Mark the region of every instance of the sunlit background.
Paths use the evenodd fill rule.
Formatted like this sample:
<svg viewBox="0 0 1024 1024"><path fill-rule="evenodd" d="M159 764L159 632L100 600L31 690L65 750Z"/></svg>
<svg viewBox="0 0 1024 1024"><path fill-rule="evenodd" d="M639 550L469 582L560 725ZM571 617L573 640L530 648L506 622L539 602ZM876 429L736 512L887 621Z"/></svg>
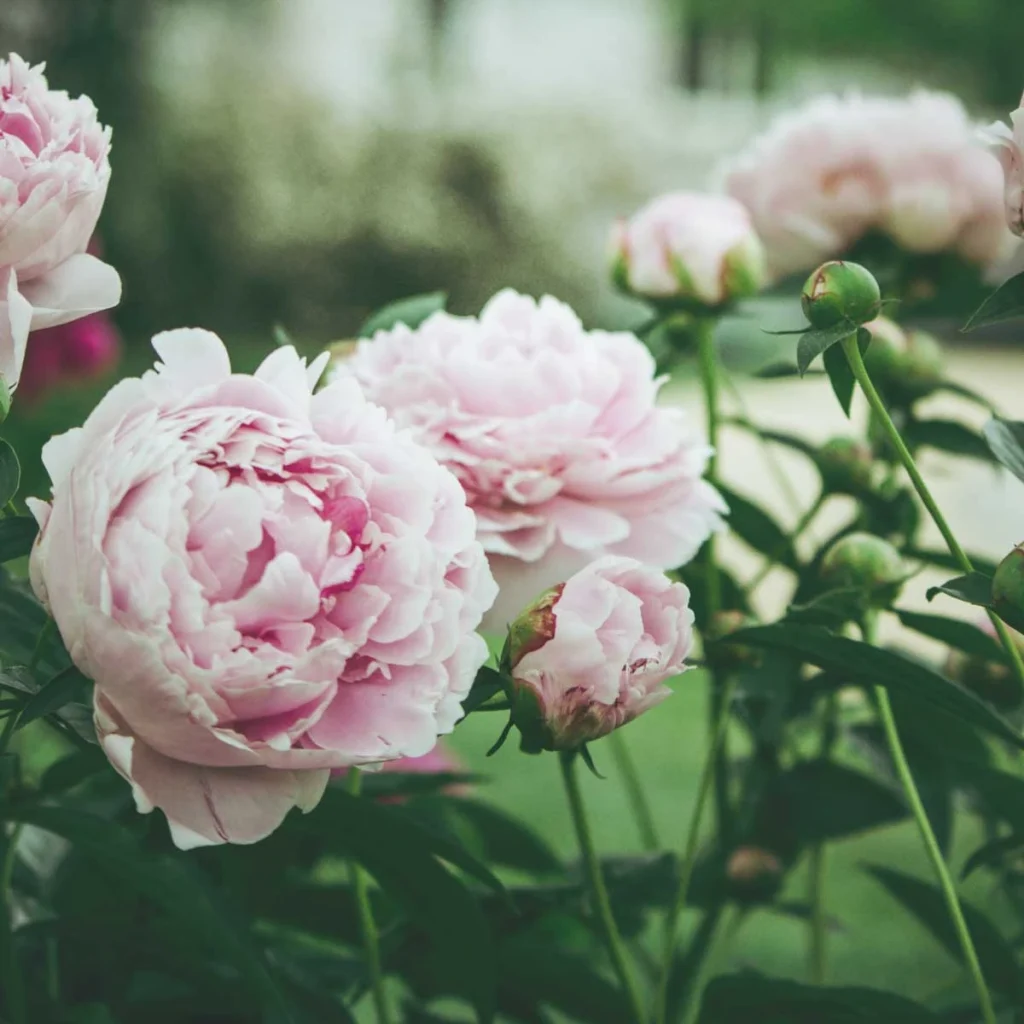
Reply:
<svg viewBox="0 0 1024 1024"><path fill-rule="evenodd" d="M605 246L609 222L661 191L711 183L719 162L763 128L774 111L822 91L854 87L896 94L916 84L955 91L979 118L998 117L1016 105L1023 82L1024 4L1016 0L539 0L1 0L0 47L47 64L51 85L92 96L114 135L112 186L99 228L105 257L123 275L124 302L114 315L126 346L122 373L148 361L148 336L162 328L195 323L221 332L246 366L272 347L276 325L309 351L352 334L371 310L396 297L442 288L456 312L474 312L501 286L555 294L571 303L589 325L628 325L633 309L607 283ZM856 867L886 857L922 869L912 825L841 845L829 871L847 887L836 895L835 980L931 991L944 984L949 963ZM700 759L703 686L686 682L663 714L650 715L629 728L666 837L678 842ZM937 460L925 462L957 527L977 550L997 556L1022 537L1020 487L974 465ZM568 853L568 832L549 762L503 752L495 763L481 758L494 736L478 715L454 741L468 764L496 777L488 793L524 815ZM950 321L944 327L957 379L986 392L1019 418L1020 332L1010 329L963 341ZM759 382L744 393L762 421L823 439L843 424L825 385ZM27 491L43 486L31 446L80 420L101 390L77 384L18 414L12 427L26 456ZM804 924L763 913L745 928L734 957L752 956L770 973L800 971ZM592 783L592 798L602 801L599 838L608 850L638 846L618 782ZM727 439L725 461L749 492L765 474L759 451ZM792 901L800 903L802 879L795 877ZM793 512L777 494L780 518ZM793 468L792 487L808 485Z"/></svg>

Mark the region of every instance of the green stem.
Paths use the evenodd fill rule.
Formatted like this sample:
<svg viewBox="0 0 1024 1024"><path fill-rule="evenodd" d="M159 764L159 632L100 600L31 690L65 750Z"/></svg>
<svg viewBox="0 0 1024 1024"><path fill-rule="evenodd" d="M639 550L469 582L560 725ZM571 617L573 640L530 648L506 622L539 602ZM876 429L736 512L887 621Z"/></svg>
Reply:
<svg viewBox="0 0 1024 1024"><path fill-rule="evenodd" d="M687 1009L683 1019L684 1024L695 1024L700 1011L701 998L706 980L711 976L723 955L727 943L734 935L740 924L740 909L736 904L728 906L716 932L709 938L710 952L701 962L690 986Z"/></svg>
<svg viewBox="0 0 1024 1024"><path fill-rule="evenodd" d="M11 1024L28 1024L23 981L17 957L13 929L12 882L16 850L21 826L17 825L8 836L0 836L0 846L3 850L3 856L0 862L0 993L4 994L6 1012Z"/></svg>
<svg viewBox="0 0 1024 1024"><path fill-rule="evenodd" d="M608 894L602 875L600 863L590 829L575 768L576 752L566 751L559 755L560 767L583 862L588 875L594 907L612 965L632 1008L634 1024L644 1024L646 1017L643 998L635 977L627 950L614 919Z"/></svg>
<svg viewBox="0 0 1024 1024"><path fill-rule="evenodd" d="M880 717L897 774L909 804L927 853L934 869L961 948L963 957L975 987L983 1019L986 1024L996 1024L997 1020L988 988L950 875L908 764L891 707L888 692L883 686L875 686L874 690ZM863 631L865 642L875 643L875 614L866 621Z"/></svg>
<svg viewBox="0 0 1024 1024"><path fill-rule="evenodd" d="M824 505L827 496L823 491L811 506L804 512L795 525L790 535L791 542L794 543L803 533L813 520ZM752 594L761 584L785 552L781 549L776 549L769 554L758 573L745 588L748 595Z"/></svg>
<svg viewBox="0 0 1024 1024"><path fill-rule="evenodd" d="M842 346L852 371L871 407L877 416L921 500L940 532L950 552L965 573L973 572L973 564L957 540L920 473L914 459L889 414L884 402L872 383L854 334L842 341ZM1018 680L1024 685L1024 661L1008 627L994 612L989 611L988 615L1006 651Z"/></svg>
<svg viewBox="0 0 1024 1024"><path fill-rule="evenodd" d="M719 432L719 378L716 348L714 338L715 318L706 317L697 320L695 326L701 379L705 402L708 443L712 450L704 475L709 483L714 484L717 480ZM728 831L730 812L728 788L728 754L726 740L724 736L715 754L713 775L716 817L719 833L723 835ZM713 533L706 542L703 551L705 571L705 615L710 624L721 607L721 581L716 558L715 537ZM723 699L720 675L712 665L709 675L708 734L712 735L721 716Z"/></svg>
<svg viewBox="0 0 1024 1024"><path fill-rule="evenodd" d="M627 796L643 848L649 852L657 851L660 846L652 811L630 750L620 730L614 730L609 737L612 753L626 790Z"/></svg>
<svg viewBox="0 0 1024 1024"><path fill-rule="evenodd" d="M723 746L729 722L729 711L736 684L733 678L727 685L722 696L722 707L717 718L699 781L697 794L684 844L678 885L673 902L666 917L663 936L662 964L656 999L655 1021L659 1024L667 1024L667 1000L674 956L678 924L686 899L696 862L699 846L700 825L704 808L715 772L716 757Z"/></svg>
<svg viewBox="0 0 1024 1024"><path fill-rule="evenodd" d="M350 869L370 983L378 1024L389 1024L392 1020L385 991L379 944L379 938L370 898L368 877L361 867L353 861L350 865ZM348 792L357 797L361 787L361 775L359 769L351 768L348 775Z"/></svg>
<svg viewBox="0 0 1024 1024"><path fill-rule="evenodd" d="M817 985L824 985L826 978L827 949L826 945L827 929L827 917L825 909L825 883L826 849L825 844L819 843L811 848L809 866L811 915L810 928L810 973L812 982Z"/></svg>

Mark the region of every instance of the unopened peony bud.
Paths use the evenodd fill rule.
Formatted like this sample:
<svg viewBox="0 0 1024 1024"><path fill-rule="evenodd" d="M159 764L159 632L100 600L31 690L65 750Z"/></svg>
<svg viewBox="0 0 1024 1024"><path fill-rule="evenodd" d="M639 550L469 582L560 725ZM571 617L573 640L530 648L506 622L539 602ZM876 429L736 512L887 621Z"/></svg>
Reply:
<svg viewBox="0 0 1024 1024"><path fill-rule="evenodd" d="M932 335L918 330L905 332L895 323L881 316L867 325L873 338L864 358L867 370L872 379L894 403L907 405L933 392L943 382L943 358L941 346Z"/></svg>
<svg viewBox="0 0 1024 1024"><path fill-rule="evenodd" d="M668 301L713 308L757 293L766 281L764 249L752 228L749 215L740 203L726 196L681 192L658 197L627 220L620 221L613 231L611 248L612 278L620 289L646 299Z"/></svg>
<svg viewBox="0 0 1024 1024"><path fill-rule="evenodd" d="M837 541L824 556L821 566L821 579L832 588L862 590L871 597L871 604L883 607L890 605L897 595L907 574L899 552L888 542L879 537L864 533L851 533Z"/></svg>
<svg viewBox="0 0 1024 1024"><path fill-rule="evenodd" d="M771 898L781 882L784 868L781 860L777 855L761 847L743 846L733 851L726 864L726 877L741 898L759 900Z"/></svg>
<svg viewBox="0 0 1024 1024"><path fill-rule="evenodd" d="M544 750L574 750L613 731L671 695L664 682L683 671L692 642L692 615L687 587L632 559L608 556L595 561L527 608L511 627L505 669L511 676L511 716L521 735L522 749L532 753Z"/></svg>
<svg viewBox="0 0 1024 1024"><path fill-rule="evenodd" d="M1024 612L1024 544L1018 546L1000 562L993 577L991 595L994 608L998 611L1003 610L1016 612L1018 617Z"/></svg>
<svg viewBox="0 0 1024 1024"><path fill-rule="evenodd" d="M707 645L713 645L707 656L712 660L717 668L727 671L758 664L761 659L760 651L742 644L728 643L721 642L726 638L742 629L758 625L757 618L738 610L724 610L716 613L712 618L704 634Z"/></svg>
<svg viewBox="0 0 1024 1024"><path fill-rule="evenodd" d="M872 492L874 463L871 447L858 440L847 437L836 437L825 443L818 452L817 462L825 487L830 492L858 496Z"/></svg>
<svg viewBox="0 0 1024 1024"><path fill-rule="evenodd" d="M811 325L817 328L827 328L846 322L855 325L863 325L878 317L881 307L881 296L877 281L867 269L857 263L836 260L825 263L812 273L805 283L801 300L804 313Z"/></svg>

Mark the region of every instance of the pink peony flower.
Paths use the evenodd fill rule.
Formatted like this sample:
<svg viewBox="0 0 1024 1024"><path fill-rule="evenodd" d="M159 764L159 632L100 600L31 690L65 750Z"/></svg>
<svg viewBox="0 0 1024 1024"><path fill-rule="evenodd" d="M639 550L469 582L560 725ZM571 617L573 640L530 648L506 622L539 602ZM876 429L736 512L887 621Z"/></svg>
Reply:
<svg viewBox="0 0 1024 1024"><path fill-rule="evenodd" d="M355 377L371 400L380 404L457 475L477 516L478 532L502 591L484 626L501 632L528 600L605 552L627 555L663 569L686 563L721 522L725 506L718 492L701 478L710 450L689 429L682 409L655 406L659 385L649 351L632 334L585 331L572 309L548 296L538 302L507 289L489 301L479 318L434 314L414 331L402 325L360 343L352 357L335 362L334 378Z"/></svg>
<svg viewBox="0 0 1024 1024"><path fill-rule="evenodd" d="M95 681L95 720L103 747L115 767L131 782L139 811L162 808L178 846L257 841L276 828L293 804L307 810L317 804L332 768L426 754L461 715L460 703L488 652L474 630L496 591L459 483L364 399L354 381L342 380L312 396L327 356L307 367L291 348L278 349L252 376L232 374L226 349L213 333L186 328L158 335L153 343L163 362L140 379L123 380L111 390L82 427L49 441L43 455L53 483L52 503L31 502L42 529L29 565L33 586L53 616L75 664Z"/></svg>
<svg viewBox="0 0 1024 1024"><path fill-rule="evenodd" d="M632 559L610 556L597 560L538 599L512 625L508 655L512 679L513 719L522 733L524 749L534 752L544 749L570 750L606 735L667 698L671 692L664 681L682 672L692 645L692 614L687 587Z"/></svg>
<svg viewBox="0 0 1024 1024"><path fill-rule="evenodd" d="M21 399L30 401L37 400L66 380L78 380L101 374L116 364L120 350L120 337L109 316L104 312L98 312L69 323L33 332L22 369L18 392Z"/></svg>
<svg viewBox="0 0 1024 1024"><path fill-rule="evenodd" d="M883 232L908 252L955 252L972 263L988 266L1006 256L1011 240L1003 224L1001 184L997 170L978 143L974 127L958 100L949 94L918 91L899 99L859 96L824 96L781 118L725 170L725 189L749 209L755 228L767 248L770 271L776 276L809 269L829 258L845 255L856 242L870 232Z"/></svg>
<svg viewBox="0 0 1024 1024"><path fill-rule="evenodd" d="M613 276L621 289L648 299L677 299L715 307L734 299L757 293L765 279L765 254L744 206L731 197L678 191L654 199L628 220L620 220L613 230L612 243Z"/></svg>
<svg viewBox="0 0 1024 1024"><path fill-rule="evenodd" d="M981 137L992 154L996 156L1003 171L1004 183L1005 217L1009 228L1015 235L1024 236L1024 96L1020 106L1010 114L1011 127L997 121L981 131Z"/></svg>
<svg viewBox="0 0 1024 1024"><path fill-rule="evenodd" d="M65 92L50 90L41 66L32 68L15 54L0 62L0 374L9 387L17 384L29 331L66 323L89 313L116 305L121 293L117 272L86 251L104 201L110 174L110 130L98 123L95 107L87 97L71 100Z"/></svg>

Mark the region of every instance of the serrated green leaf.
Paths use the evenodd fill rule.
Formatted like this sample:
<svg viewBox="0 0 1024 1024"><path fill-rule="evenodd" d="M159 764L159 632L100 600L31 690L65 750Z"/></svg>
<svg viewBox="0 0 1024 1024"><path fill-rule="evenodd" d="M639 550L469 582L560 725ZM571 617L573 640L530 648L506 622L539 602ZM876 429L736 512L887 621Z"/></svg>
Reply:
<svg viewBox="0 0 1024 1024"><path fill-rule="evenodd" d="M6 440L0 439L0 508L6 506L14 497L19 490L21 472L18 458L14 449Z"/></svg>
<svg viewBox="0 0 1024 1024"><path fill-rule="evenodd" d="M1024 481L1024 423L1004 420L997 417L990 420L984 428L984 439L992 453L999 462L1019 479Z"/></svg>
<svg viewBox="0 0 1024 1024"><path fill-rule="evenodd" d="M18 516L0 519L0 563L6 562L28 555L32 549L32 545L38 533L38 526L34 518L30 516Z"/></svg>
<svg viewBox="0 0 1024 1024"><path fill-rule="evenodd" d="M878 882L913 916L917 919L954 959L962 963L963 954L960 941L951 921L945 898L939 888L933 884L884 866L869 865L864 869ZM961 899L961 909L988 984L1013 998L1024 992L1024 977L1010 945L986 915Z"/></svg>
<svg viewBox="0 0 1024 1024"><path fill-rule="evenodd" d="M390 330L399 324L403 324L413 330L434 313L444 309L447 299L447 293L439 291L408 297L386 305L367 319L358 332L359 338L372 338L376 332Z"/></svg>
<svg viewBox="0 0 1024 1024"><path fill-rule="evenodd" d="M768 978L752 972L715 977L709 984L703 998L698 1024L723 1024L746 1021L762 1024L939 1024L940 1019L922 1006L894 993L859 987L821 987L806 985L784 979Z"/></svg>
<svg viewBox="0 0 1024 1024"><path fill-rule="evenodd" d="M803 333L797 346L797 367L801 377L805 374L811 363L830 348L857 332L858 328L852 321L838 324L825 328L810 328Z"/></svg>
<svg viewBox="0 0 1024 1024"><path fill-rule="evenodd" d="M1024 315L1024 273L1019 273L1009 279L993 291L970 317L962 330L966 332L979 327L1004 321Z"/></svg>
<svg viewBox="0 0 1024 1024"><path fill-rule="evenodd" d="M733 643L791 651L820 668L844 675L851 681L867 685L879 685L931 703L934 707L1024 749L1024 738L1009 721L973 693L922 664L900 654L848 638L834 635L821 628L783 623L745 629L732 634Z"/></svg>

